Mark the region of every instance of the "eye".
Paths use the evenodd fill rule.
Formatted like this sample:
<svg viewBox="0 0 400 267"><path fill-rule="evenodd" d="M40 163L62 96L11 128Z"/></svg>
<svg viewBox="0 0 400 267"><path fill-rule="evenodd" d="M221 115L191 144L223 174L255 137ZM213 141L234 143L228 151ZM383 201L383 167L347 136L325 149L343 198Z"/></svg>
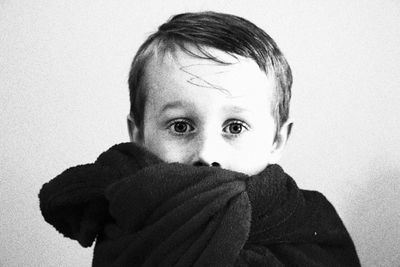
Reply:
<svg viewBox="0 0 400 267"><path fill-rule="evenodd" d="M223 130L225 132L232 135L238 135L242 133L242 132L246 130L247 131L249 127L244 122L235 120L230 122L229 123L229 124L224 127Z"/></svg>
<svg viewBox="0 0 400 267"><path fill-rule="evenodd" d="M191 123L186 120L182 119L172 121L168 126L168 129L174 134L181 135L194 131L194 127L191 124Z"/></svg>
<svg viewBox="0 0 400 267"><path fill-rule="evenodd" d="M237 123L233 123L229 125L228 128L230 133L234 134L238 134L242 132L242 125Z"/></svg>

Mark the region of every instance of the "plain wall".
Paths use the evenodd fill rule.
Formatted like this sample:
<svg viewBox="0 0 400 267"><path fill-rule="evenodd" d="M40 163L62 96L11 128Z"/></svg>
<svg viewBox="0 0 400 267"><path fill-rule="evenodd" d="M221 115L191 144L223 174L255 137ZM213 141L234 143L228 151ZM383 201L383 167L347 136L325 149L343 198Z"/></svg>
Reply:
<svg viewBox="0 0 400 267"><path fill-rule="evenodd" d="M65 238L43 220L40 212L37 194L43 184L70 166L94 161L99 153L116 143L128 141L126 118L129 107L127 80L130 63L137 49L146 36L174 14L186 11L215 10L243 16L260 26L274 38L288 59L294 74L292 112L295 122L293 133L281 164L301 187L322 191L335 206L354 240L363 266L400 266L400 91L400 2L387 0L365 1L214 1L61 1L1 0L0 5L0 266L91 266L92 249L81 248L78 243Z"/></svg>

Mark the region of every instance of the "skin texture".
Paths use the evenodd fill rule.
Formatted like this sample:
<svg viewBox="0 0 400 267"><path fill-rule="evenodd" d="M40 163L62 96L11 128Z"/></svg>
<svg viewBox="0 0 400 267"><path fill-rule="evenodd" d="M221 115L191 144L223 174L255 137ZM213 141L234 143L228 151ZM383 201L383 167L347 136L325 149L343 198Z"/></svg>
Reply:
<svg viewBox="0 0 400 267"><path fill-rule="evenodd" d="M268 164L276 163L280 156L287 139L290 122L282 126L277 138L274 142L276 125L271 112L271 100L275 83L274 79L260 70L257 64L252 59L231 55L219 50L207 48L210 53L220 59L231 64L222 64L211 60L194 57L178 49L173 52L169 52L162 56L156 54L147 66L145 79L148 92L144 115L144 130L143 138L139 137L139 131L132 120L128 122L130 133L131 141L142 145L166 162L176 162L194 165L216 166L250 175L256 174L263 170ZM197 52L192 48L192 52Z"/></svg>

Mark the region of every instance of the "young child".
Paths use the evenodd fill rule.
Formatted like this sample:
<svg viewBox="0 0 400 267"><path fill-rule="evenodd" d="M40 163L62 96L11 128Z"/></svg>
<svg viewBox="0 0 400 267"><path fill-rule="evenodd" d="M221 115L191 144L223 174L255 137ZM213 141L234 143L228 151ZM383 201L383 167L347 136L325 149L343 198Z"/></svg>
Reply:
<svg viewBox="0 0 400 267"><path fill-rule="evenodd" d="M332 205L318 192L298 189L294 181L277 164L293 126L289 116L292 78L290 67L275 43L266 33L247 20L233 15L211 12L177 14L149 37L140 48L133 61L129 79L131 107L127 122L132 143L117 144L105 152L93 163L70 168L42 187L39 197L42 213L45 219L66 236L79 241L82 246L89 247L96 239L93 266L342 266L360 266L353 242Z"/></svg>

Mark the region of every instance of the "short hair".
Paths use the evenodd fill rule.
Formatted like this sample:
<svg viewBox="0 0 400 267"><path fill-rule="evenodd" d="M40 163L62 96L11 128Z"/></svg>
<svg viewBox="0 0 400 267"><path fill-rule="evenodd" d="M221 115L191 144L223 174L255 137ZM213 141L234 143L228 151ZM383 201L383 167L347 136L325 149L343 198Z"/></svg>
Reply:
<svg viewBox="0 0 400 267"><path fill-rule="evenodd" d="M224 64L205 49L209 47L221 50L233 56L237 55L252 59L256 62L261 70L275 78L276 84L272 102L272 115L276 123L276 138L281 127L289 118L289 107L291 95L292 75L290 67L284 56L272 38L264 31L246 19L234 15L207 11L194 13L186 13L175 15L159 27L157 32L151 34L138 50L133 60L128 80L131 106L130 113L139 131L143 133L143 124L145 104L147 95L144 79L147 64L155 52L164 54L173 51L178 47L192 56L210 59ZM194 53L187 49L186 45L194 45L202 54Z"/></svg>

